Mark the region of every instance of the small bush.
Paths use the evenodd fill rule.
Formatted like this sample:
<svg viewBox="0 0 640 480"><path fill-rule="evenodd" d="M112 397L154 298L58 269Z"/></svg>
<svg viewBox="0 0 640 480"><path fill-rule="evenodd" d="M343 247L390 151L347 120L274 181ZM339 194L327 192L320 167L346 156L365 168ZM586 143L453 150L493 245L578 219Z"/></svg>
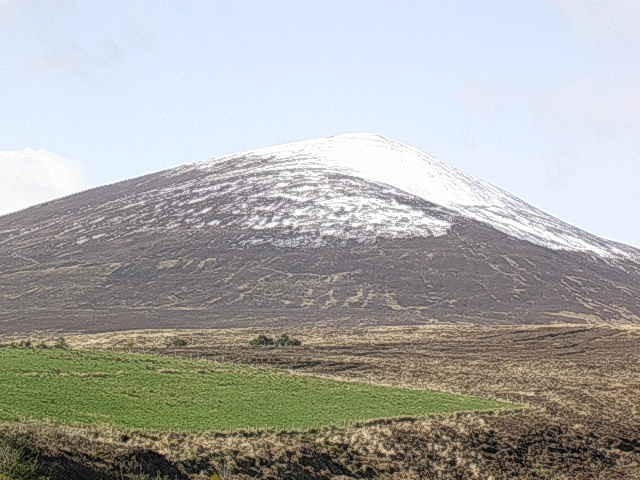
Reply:
<svg viewBox="0 0 640 480"><path fill-rule="evenodd" d="M186 339L179 337L171 337L166 339L165 343L166 347L184 347L188 345L188 343Z"/></svg>
<svg viewBox="0 0 640 480"><path fill-rule="evenodd" d="M250 343L251 346L264 346L287 347L299 346L303 343L298 339L291 337L287 334L283 334L279 337L274 340L274 338L261 334L257 337L251 340Z"/></svg>
<svg viewBox="0 0 640 480"><path fill-rule="evenodd" d="M56 338L52 344L44 341L40 341L37 343L29 339L11 343L10 346L14 348L29 349L46 349L50 348L65 349L71 349L65 338L61 336L61 337Z"/></svg>
<svg viewBox="0 0 640 480"><path fill-rule="evenodd" d="M251 346L272 346L275 344L274 339L265 335L262 334L257 337L251 340L250 343Z"/></svg>
<svg viewBox="0 0 640 480"><path fill-rule="evenodd" d="M294 338L286 334L282 334L275 342L276 346L288 347L295 346L299 346L303 343L298 339Z"/></svg>

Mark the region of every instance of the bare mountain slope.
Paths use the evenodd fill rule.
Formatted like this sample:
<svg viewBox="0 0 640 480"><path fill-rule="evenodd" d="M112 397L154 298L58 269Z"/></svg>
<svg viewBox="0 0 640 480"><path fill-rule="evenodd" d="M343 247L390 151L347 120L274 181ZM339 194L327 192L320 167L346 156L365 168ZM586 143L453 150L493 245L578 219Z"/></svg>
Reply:
<svg viewBox="0 0 640 480"><path fill-rule="evenodd" d="M170 326L211 326L277 323L403 323L429 321L526 322L640 322L640 251L590 235L540 211L492 185L473 179L417 150L375 135L355 134L313 140L232 155L101 187L0 218L0 331L43 329L90 330Z"/></svg>

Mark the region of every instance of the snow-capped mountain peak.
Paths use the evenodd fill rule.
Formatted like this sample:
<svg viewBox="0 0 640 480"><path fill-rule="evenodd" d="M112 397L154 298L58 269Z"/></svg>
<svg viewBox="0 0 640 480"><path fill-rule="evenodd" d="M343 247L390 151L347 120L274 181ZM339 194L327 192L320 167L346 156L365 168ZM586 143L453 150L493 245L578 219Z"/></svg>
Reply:
<svg viewBox="0 0 640 480"><path fill-rule="evenodd" d="M487 182L473 178L419 150L376 134L366 133L353 133L291 143L220 157L198 165L194 168L208 170L214 177L221 167L244 159L261 160L244 170L246 174L275 174L282 181L275 186L291 187L295 182L291 175L319 172L347 175L380 185L384 185L465 216L488 224L502 232L552 249L588 252L604 257L636 255L633 251L615 243L607 241L571 226L533 207ZM389 219L384 205L376 205L387 230L390 224L398 226L391 235L411 236L425 234L416 229L416 222L398 217L399 212L391 210ZM437 218L437 234L443 234L448 226L446 219ZM377 231L383 236L389 232Z"/></svg>
<svg viewBox="0 0 640 480"><path fill-rule="evenodd" d="M286 165L292 167L324 168L339 173L347 173L373 182L384 183L442 206L458 205L473 206L486 206L499 204L504 193L489 184L475 180L427 154L407 145L389 139L381 135L370 133L353 133L296 142L239 153L222 157L200 164L200 168L213 169L217 163L244 156L270 158L287 161ZM281 163L263 166L264 171L283 168Z"/></svg>
<svg viewBox="0 0 640 480"><path fill-rule="evenodd" d="M280 145L226 156L101 187L0 217L0 316L10 316L15 325L70 325L75 329L190 325L223 325L254 326L261 321L308 321L323 326L327 320L386 323L448 321L513 322L640 322L640 253L635 249L590 235L538 210L497 187L471 177L418 150L375 134L351 134Z"/></svg>
<svg viewBox="0 0 640 480"><path fill-rule="evenodd" d="M351 241L369 243L381 238L394 239L441 237L449 234L458 219L466 218L481 222L512 237L551 249L584 252L604 258L640 258L636 249L605 240L573 227L535 208L487 182L475 179L419 150L376 134L356 133L291 143L224 156L130 181L123 194L108 201L83 206L81 220L70 221L64 216L47 220L57 230L61 242L72 241L78 245L151 231L198 230L235 231L234 238L239 246L269 244L285 247L312 247Z"/></svg>

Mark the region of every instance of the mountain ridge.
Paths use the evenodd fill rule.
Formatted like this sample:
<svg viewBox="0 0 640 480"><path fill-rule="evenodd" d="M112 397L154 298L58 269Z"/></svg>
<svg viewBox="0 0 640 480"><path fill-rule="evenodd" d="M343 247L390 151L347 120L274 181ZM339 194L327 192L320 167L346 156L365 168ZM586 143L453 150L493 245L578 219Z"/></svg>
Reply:
<svg viewBox="0 0 640 480"><path fill-rule="evenodd" d="M205 326L280 323L406 323L442 321L541 323L554 321L640 323L640 256L638 250L591 235L538 210L497 187L471 177L409 146L372 134L346 134L227 155L203 163L187 165L104 186L0 217L0 329L19 330L40 328L97 330L157 326Z"/></svg>

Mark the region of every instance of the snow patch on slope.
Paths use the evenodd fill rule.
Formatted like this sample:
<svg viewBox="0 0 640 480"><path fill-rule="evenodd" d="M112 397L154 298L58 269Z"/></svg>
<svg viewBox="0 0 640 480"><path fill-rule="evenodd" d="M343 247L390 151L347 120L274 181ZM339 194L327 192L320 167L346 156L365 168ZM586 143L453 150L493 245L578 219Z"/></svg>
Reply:
<svg viewBox="0 0 640 480"><path fill-rule="evenodd" d="M225 156L191 167L214 173L222 165L240 159L254 160L252 166L246 170L245 174L278 174L281 181L274 187L283 187L292 180L285 172L305 172L320 171L352 176L383 185L387 185L431 203L444 207L459 214L485 223L508 235L552 249L588 252L604 257L628 255L622 247L571 226L529 205L512 195L486 182L470 177L421 151L378 135L366 134L348 134L292 143ZM378 232L383 236L410 236L421 233L413 228L415 223L405 224L406 231ZM387 210L383 204L375 208L384 217ZM437 234L446 232L447 224L441 224ZM381 218L383 222L392 222L396 212L391 212L392 218ZM369 202L367 198L357 200L362 206ZM295 225L296 215L292 215L291 220ZM315 186L310 186L311 196Z"/></svg>
<svg viewBox="0 0 640 480"><path fill-rule="evenodd" d="M640 260L638 250L605 240L573 227L529 205L510 194L486 182L475 179L412 147L373 134L348 134L294 143L225 156L199 164L185 166L140 179L130 187L126 195L98 205L86 205L83 209L83 220L69 224L60 219L61 236L74 235L74 241L81 245L152 231L165 230L213 229L242 245L268 244L291 247L302 246L312 247L354 241L366 243L382 238L438 237L448 234L457 218L469 218L486 224L510 236L552 249L591 253L602 258L623 258Z"/></svg>
<svg viewBox="0 0 640 480"><path fill-rule="evenodd" d="M373 183L340 169L331 169L313 162L290 162L286 159L250 154L219 159L205 166L201 165L168 173L172 175L197 170L203 173L189 184L183 184L179 187L188 189L193 197L188 203L198 205L217 205L214 209L207 207L200 211L216 215L215 225L240 227L254 232L254 236L241 243L250 244L269 243L282 246L325 246L329 241L344 240L371 241L378 237L397 238L442 236L449 232L452 214L387 185ZM165 198L176 196L177 185L154 194Z"/></svg>

